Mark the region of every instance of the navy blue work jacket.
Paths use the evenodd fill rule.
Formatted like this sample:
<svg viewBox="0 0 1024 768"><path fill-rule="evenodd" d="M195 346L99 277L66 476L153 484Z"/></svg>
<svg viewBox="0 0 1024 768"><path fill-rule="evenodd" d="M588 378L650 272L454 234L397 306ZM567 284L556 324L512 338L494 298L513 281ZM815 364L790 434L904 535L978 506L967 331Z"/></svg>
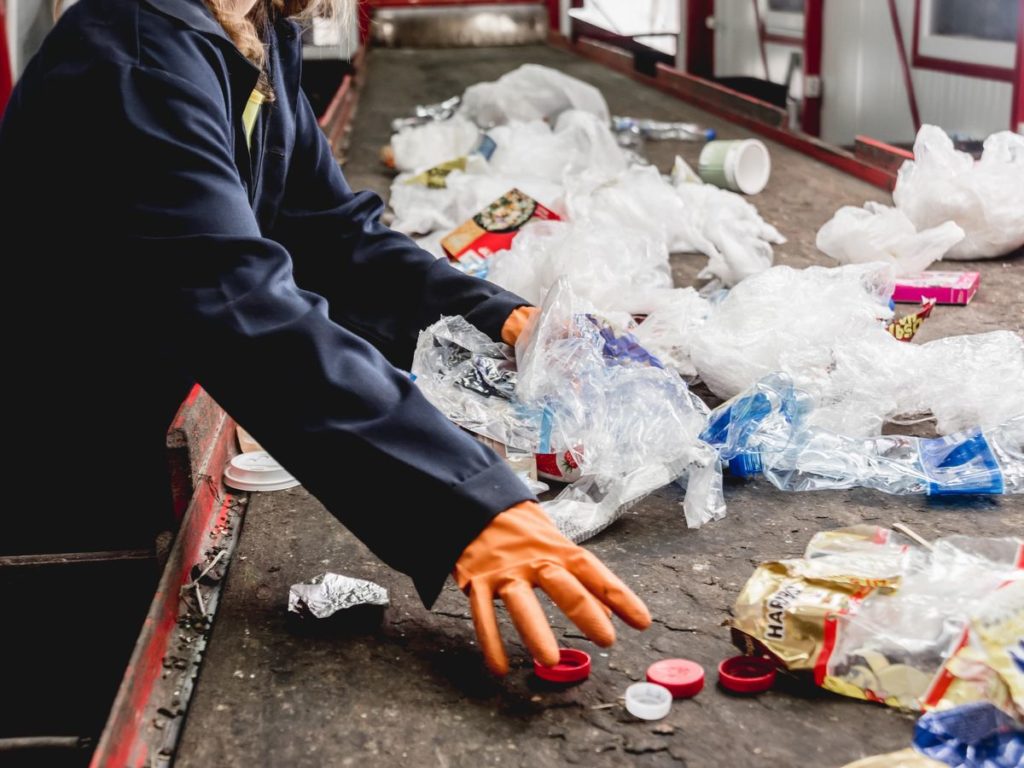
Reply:
<svg viewBox="0 0 1024 768"><path fill-rule="evenodd" d="M496 340L507 316L525 301L483 280L465 276L379 223L380 197L349 189L300 87L301 45L295 24L279 20L268 33L268 72L277 100L263 108L248 149L240 117L258 76L199 0L81 0L66 12L27 67L0 125L0 181L4 189L3 224L8 383L17 383L4 440L23 457L16 481L46 491L39 508L20 516L50 531L51 543L70 531L83 538L104 519L131 530L152 517L167 484L163 440L171 417L193 380L197 381L379 557L412 577L425 603L432 603L457 557L496 513L533 496L497 455L449 423L395 366L409 366L418 332L441 316L461 314Z"/></svg>

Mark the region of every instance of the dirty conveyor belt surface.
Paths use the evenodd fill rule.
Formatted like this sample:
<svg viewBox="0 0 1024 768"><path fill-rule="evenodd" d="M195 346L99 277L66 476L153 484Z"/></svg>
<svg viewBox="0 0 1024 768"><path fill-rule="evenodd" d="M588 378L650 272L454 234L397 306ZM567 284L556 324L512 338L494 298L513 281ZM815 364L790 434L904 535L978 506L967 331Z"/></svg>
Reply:
<svg viewBox="0 0 1024 768"><path fill-rule="evenodd" d="M928 538L957 533L991 536L1019 535L1024 528L1024 496L959 501L893 497L865 490L784 495L764 481L738 482L726 480L727 518L696 531L685 528L679 491L663 488L587 545L646 599L656 623L642 634L619 625L619 642L606 652L591 645L547 603L559 641L591 652L595 665L589 682L566 690L549 689L532 675L530 661L507 622L504 630L514 667L506 680L492 679L482 667L465 598L450 584L430 613L420 605L407 578L386 568L302 489L256 496L249 509L180 747L178 766L559 766L765 766L825 768L909 745L914 717L894 710L829 694L784 678L775 690L755 698L732 698L715 687L717 663L736 652L722 623L756 563L800 555L814 532L865 522L884 526L900 520ZM572 54L545 47L498 49L373 51L345 172L352 185L386 194L390 179L376 158L392 118L408 113L415 104L438 101L529 61L553 66L600 87L615 114L700 122L730 139L748 135L744 130ZM769 141L775 170L767 190L752 201L790 240L776 249L776 262L798 266L827 262L813 247L816 230L842 205L889 199L887 194ZM317 632L298 629L286 618L287 587L326 569L373 580L390 589L392 602L380 626L335 628ZM955 265L982 272L980 292L968 307L939 307L921 332L922 339L1005 328L1022 332L1021 293L1024 265L1019 258ZM704 665L709 684L695 699L676 702L669 717L659 723L636 722L617 702L627 685L642 678L649 663L668 657L688 657ZM646 155L665 172L677 152L695 165L698 144L649 143ZM677 284L690 285L707 259L699 254L672 257ZM405 513L443 516L444 509L392 510L386 488L378 488L379 514L400 517Z"/></svg>

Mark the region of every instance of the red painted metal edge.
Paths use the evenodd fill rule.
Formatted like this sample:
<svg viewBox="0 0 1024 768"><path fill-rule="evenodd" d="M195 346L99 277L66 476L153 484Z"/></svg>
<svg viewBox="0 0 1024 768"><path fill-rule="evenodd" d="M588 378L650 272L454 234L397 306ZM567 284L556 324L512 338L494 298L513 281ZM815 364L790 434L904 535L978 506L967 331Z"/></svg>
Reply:
<svg viewBox="0 0 1024 768"><path fill-rule="evenodd" d="M561 5L560 0L547 0L548 18L549 30L560 31L561 21Z"/></svg>
<svg viewBox="0 0 1024 768"><path fill-rule="evenodd" d="M545 3L547 0L365 0L365 4L370 8L422 7L460 5L520 4L536 5Z"/></svg>
<svg viewBox="0 0 1024 768"><path fill-rule="evenodd" d="M567 48L617 71L631 75L635 72L633 56L628 52L609 44L584 38L579 40L574 47L571 43Z"/></svg>
<svg viewBox="0 0 1024 768"><path fill-rule="evenodd" d="M206 455L195 481L195 490L125 673L105 728L91 762L91 768L114 768L161 765L169 761L187 702L187 694L198 663L197 653L187 659L174 643L201 651L210 623L204 618L205 630L196 628L189 618L190 609L181 588L191 581L193 565L210 562L211 552L225 550L229 555L240 528L241 501L225 491L220 480L223 467L234 451L234 424L222 410ZM215 608L217 595L210 591L207 595L206 614Z"/></svg>
<svg viewBox="0 0 1024 768"><path fill-rule="evenodd" d="M804 93L801 126L806 133L816 137L821 135L821 115L823 95L821 91L821 75L824 22L823 0L807 0L805 5L804 52ZM817 83L817 91L810 95L809 83Z"/></svg>
<svg viewBox="0 0 1024 768"><path fill-rule="evenodd" d="M763 37L763 40L768 43L787 45L798 47L802 47L804 42L802 37L791 36L774 33L770 33L766 32Z"/></svg>
<svg viewBox="0 0 1024 768"><path fill-rule="evenodd" d="M895 174L906 160L912 160L914 156L911 151L862 135L855 136L854 155L866 162L887 170Z"/></svg>
<svg viewBox="0 0 1024 768"><path fill-rule="evenodd" d="M712 81L703 79L664 65L658 65L655 86L673 93L681 98L718 108L733 116L744 116L770 126L781 127L786 125L787 115L783 109Z"/></svg>
<svg viewBox="0 0 1024 768"><path fill-rule="evenodd" d="M901 66L909 108L914 126L915 135L919 132L921 125L921 120L910 66L908 59L898 11L895 0L888 0L888 7L897 50Z"/></svg>
<svg viewBox="0 0 1024 768"><path fill-rule="evenodd" d="M325 132L335 157L342 157L365 77L367 57L366 52L369 45L369 37L362 44L352 61L354 73L345 77L318 122L321 129Z"/></svg>
<svg viewBox="0 0 1024 768"><path fill-rule="evenodd" d="M6 22L6 0L0 0L0 117L2 117L13 88L13 75L7 45Z"/></svg>
<svg viewBox="0 0 1024 768"><path fill-rule="evenodd" d="M895 184L895 174L863 161L850 152L828 144L805 133L794 133L785 128L785 112L779 108L662 64L657 64L655 78L632 70L621 70L634 80L666 92L733 123L742 126L882 189L891 190ZM576 44L569 42L557 46L607 65L608 46L583 42ZM769 114L775 120L781 116L782 122L774 125L746 114L738 114L734 104L743 104L755 114ZM722 98L718 103L704 94L713 94ZM612 65L617 69L621 66L621 57ZM822 0L808 0L808 6L812 5Z"/></svg>
<svg viewBox="0 0 1024 768"><path fill-rule="evenodd" d="M1024 131L1024 0L1019 0L1016 65L1013 86L1014 93L1011 108L1011 130Z"/></svg>
<svg viewBox="0 0 1024 768"><path fill-rule="evenodd" d="M714 15L714 0L688 0L686 6L687 10L686 45L686 71L690 74L701 77L710 78L714 76L714 35L707 27L707 18Z"/></svg>
<svg viewBox="0 0 1024 768"><path fill-rule="evenodd" d="M1004 68L988 65L937 58L923 55L919 51L919 42L921 34L921 0L915 0L914 11L914 24L912 46L912 65L917 68L927 69L983 79L1013 82L1015 73L1013 69ZM1018 21L1024 14L1024 0L1019 0ZM1020 51L1020 47L1018 43L1018 56Z"/></svg>

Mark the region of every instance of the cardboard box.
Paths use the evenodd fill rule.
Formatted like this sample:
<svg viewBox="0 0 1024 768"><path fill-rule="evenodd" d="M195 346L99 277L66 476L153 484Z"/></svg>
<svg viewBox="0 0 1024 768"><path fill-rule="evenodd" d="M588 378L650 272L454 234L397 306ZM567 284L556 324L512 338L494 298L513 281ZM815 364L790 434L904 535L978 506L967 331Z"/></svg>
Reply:
<svg viewBox="0 0 1024 768"><path fill-rule="evenodd" d="M494 253L508 249L519 230L530 221L543 220L561 220L558 215L517 189L512 189L445 237L440 243L448 257L455 262L469 261L474 262L485 260Z"/></svg>
<svg viewBox="0 0 1024 768"><path fill-rule="evenodd" d="M933 299L940 304L967 305L977 291L980 281L980 275L976 272L953 272L927 271L912 275L898 276L893 296L894 302L919 304L926 299Z"/></svg>

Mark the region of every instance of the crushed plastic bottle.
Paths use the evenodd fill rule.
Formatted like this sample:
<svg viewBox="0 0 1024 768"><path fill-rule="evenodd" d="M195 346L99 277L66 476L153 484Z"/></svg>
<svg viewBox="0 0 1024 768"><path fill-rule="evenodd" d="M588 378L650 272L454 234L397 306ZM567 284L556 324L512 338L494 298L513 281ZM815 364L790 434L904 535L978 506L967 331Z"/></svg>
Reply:
<svg viewBox="0 0 1024 768"><path fill-rule="evenodd" d="M865 487L896 495L924 494L932 496L978 494L1024 494L1024 413L992 429L970 429L935 439L890 435L862 438L841 435L826 429L807 425L807 419L814 406L810 395L796 388L785 374L772 374L761 379L753 388L713 411L701 439L717 448L733 474L741 476L763 475L780 490L799 491Z"/></svg>
<svg viewBox="0 0 1024 768"><path fill-rule="evenodd" d="M716 137L716 130L709 128L705 128L694 123L678 122L668 122L623 116L612 116L612 130L619 138L620 143L631 146L635 138L657 140L710 141Z"/></svg>

